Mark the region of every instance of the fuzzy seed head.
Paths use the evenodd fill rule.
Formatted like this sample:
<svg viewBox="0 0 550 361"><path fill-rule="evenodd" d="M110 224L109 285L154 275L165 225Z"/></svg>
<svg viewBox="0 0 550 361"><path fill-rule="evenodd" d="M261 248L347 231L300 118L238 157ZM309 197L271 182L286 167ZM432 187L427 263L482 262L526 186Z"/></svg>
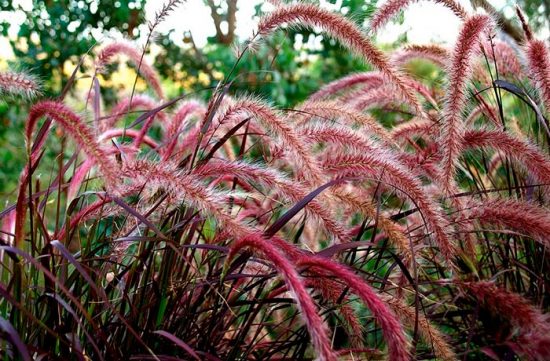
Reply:
<svg viewBox="0 0 550 361"><path fill-rule="evenodd" d="M21 96L25 98L30 99L40 95L40 85L37 79L33 76L27 73L19 72L7 71L5 72L0 72L0 95L9 96Z"/></svg>

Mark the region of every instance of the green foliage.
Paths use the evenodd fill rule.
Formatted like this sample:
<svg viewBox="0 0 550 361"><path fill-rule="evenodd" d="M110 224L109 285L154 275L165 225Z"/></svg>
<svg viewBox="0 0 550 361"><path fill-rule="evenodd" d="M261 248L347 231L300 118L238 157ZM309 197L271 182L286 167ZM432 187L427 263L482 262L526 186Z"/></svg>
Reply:
<svg viewBox="0 0 550 361"><path fill-rule="evenodd" d="M34 74L45 80L45 90L47 94L58 94L64 77L64 66L69 60L76 64L80 56L87 53L92 47L104 39L95 37L99 34L105 34L110 31L115 30L126 36L133 37L138 35L138 25L144 22L143 0L124 0L108 1L88 0L52 0L42 1L32 0L32 10L25 12L21 4L15 6L9 1L0 1L0 10L24 12L25 20L19 29L17 38L10 41L16 57L16 66L31 69ZM2 28L3 36L7 35L9 24L3 23Z"/></svg>
<svg viewBox="0 0 550 361"><path fill-rule="evenodd" d="M337 42L307 29L288 29L271 38L253 54L246 54L234 71L239 74L232 87L237 92L252 92L269 99L282 106L292 106L302 101L322 85L353 72L358 72L369 69L361 60L345 51ZM198 49L195 45L191 34L185 34L182 44L174 44L169 38L169 34L159 39L161 49L155 63L160 74L170 79L178 79L179 86L173 89L174 96L188 90L197 91L205 99L211 94L202 90L209 87L214 87L220 79L215 73L228 74L236 61L236 53L234 48L218 42L217 37L212 37L204 48ZM376 6L377 0L343 0L338 11L344 12L359 25L364 25L366 19ZM201 73L208 75L208 82L193 81L189 84L189 79L197 79ZM260 6L256 7L256 16L260 16Z"/></svg>
<svg viewBox="0 0 550 361"><path fill-rule="evenodd" d="M549 25L550 13L550 0L522 0L518 1L508 1L508 6L513 6L517 3L522 9L530 19L530 25L534 28L538 30L547 29Z"/></svg>
<svg viewBox="0 0 550 361"><path fill-rule="evenodd" d="M15 199L10 193L15 190L17 185L18 175L26 161L24 144L21 140L23 136L22 132L23 126L23 120L26 113L26 107L22 104L17 104L13 102L0 102L0 199L6 201ZM0 206L5 206L5 204L1 204Z"/></svg>

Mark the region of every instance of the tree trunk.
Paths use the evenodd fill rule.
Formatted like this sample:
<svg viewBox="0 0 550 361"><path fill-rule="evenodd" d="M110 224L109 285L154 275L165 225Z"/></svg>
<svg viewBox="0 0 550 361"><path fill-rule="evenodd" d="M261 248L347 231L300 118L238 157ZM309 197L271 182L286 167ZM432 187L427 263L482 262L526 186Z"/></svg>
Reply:
<svg viewBox="0 0 550 361"><path fill-rule="evenodd" d="M498 11L486 0L471 0L472 5L474 8L478 7L482 8L488 12L496 15L498 21L501 25L502 30L517 42L522 44L525 39L524 35L520 28L516 27L511 21L504 16L504 14Z"/></svg>
<svg viewBox="0 0 550 361"><path fill-rule="evenodd" d="M216 32L216 36L217 42L221 44L228 45L232 44L235 38L237 4L237 0L227 0L227 13L223 14L219 13L220 7L215 4L213 0L207 0L207 3L210 8L211 12L211 16L214 22ZM227 32L225 33L222 31L221 24L225 21L228 25Z"/></svg>

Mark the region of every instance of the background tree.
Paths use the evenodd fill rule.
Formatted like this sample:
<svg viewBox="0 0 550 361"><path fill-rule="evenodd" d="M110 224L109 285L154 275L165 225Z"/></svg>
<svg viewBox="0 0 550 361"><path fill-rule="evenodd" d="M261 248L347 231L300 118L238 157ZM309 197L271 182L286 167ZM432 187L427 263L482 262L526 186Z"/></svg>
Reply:
<svg viewBox="0 0 550 361"><path fill-rule="evenodd" d="M505 6L498 8L494 6L492 1L486 0L471 0L472 6L476 7L480 7L491 13L495 13L500 24L502 24L502 30L512 37L515 40L520 42L523 41L523 32L518 24L514 11L505 11L510 10L517 4L525 13L529 17L530 25L535 30L547 29L549 25L550 13L550 0L522 0L512 1L508 0Z"/></svg>
<svg viewBox="0 0 550 361"><path fill-rule="evenodd" d="M220 1L216 2L213 0L207 0L206 2L211 10L211 14L215 27L217 41L221 44L229 45L233 43L235 36L236 22L237 0ZM227 29L223 31L224 24Z"/></svg>
<svg viewBox="0 0 550 361"><path fill-rule="evenodd" d="M240 61L234 73L238 75L233 84L232 91L251 91L274 100L281 106L291 106L301 101L309 94L318 89L320 85L350 73L367 69L365 64L347 52L343 51L339 43L308 29L288 29L271 38L259 48L254 56L245 55ZM178 93L184 91L199 91L201 95L208 96L208 91L201 91L205 88L215 86L224 74L228 74L236 61L235 51L232 45L245 39L237 39L234 30L237 25L235 13L238 9L236 0L221 1L204 0L211 10L213 24L216 29L216 35L208 39L208 43L200 49L196 46L191 32L185 34L182 43L176 44L170 41L170 36L165 36L159 39L161 49L155 64L161 74L171 79L176 79L177 89L172 89ZM360 25L364 25L366 20L375 7L378 0L342 0L335 11L341 11L347 14ZM256 6L256 17L261 14L262 4ZM226 26L228 31L223 31Z"/></svg>
<svg viewBox="0 0 550 361"><path fill-rule="evenodd" d="M137 26L144 22L143 0L127 0L105 1L89 0L52 0L42 1L32 0L32 10L25 12L21 4L14 6L11 1L0 1L0 11L23 11L26 18L20 27L16 38L10 41L16 58L17 65L30 70L41 78L47 80L44 84L46 94L56 94L63 79L65 63L70 60L76 63L81 55L86 53L94 44L102 39L95 36L114 30L118 31L128 37L138 36ZM3 36L7 35L9 25L5 22L2 26Z"/></svg>

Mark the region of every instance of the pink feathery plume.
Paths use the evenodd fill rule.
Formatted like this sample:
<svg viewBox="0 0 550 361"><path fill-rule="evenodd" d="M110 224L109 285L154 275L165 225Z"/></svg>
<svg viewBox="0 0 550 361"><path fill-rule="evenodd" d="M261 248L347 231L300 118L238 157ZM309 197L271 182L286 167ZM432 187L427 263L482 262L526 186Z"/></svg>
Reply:
<svg viewBox="0 0 550 361"><path fill-rule="evenodd" d="M491 75L490 68L488 68L487 63L482 57L476 55L476 59L472 65L471 76L470 81L475 82L487 87L492 86L492 80ZM480 52L482 48L480 44ZM477 95L476 98L480 98Z"/></svg>
<svg viewBox="0 0 550 361"><path fill-rule="evenodd" d="M487 103L487 102L484 98L484 97L479 94L477 95L476 96L476 100L480 103L479 105L483 110L483 112L487 118L492 124L498 128L502 128L502 124L500 119L498 113L497 109L493 106Z"/></svg>
<svg viewBox="0 0 550 361"><path fill-rule="evenodd" d="M392 86L381 86L373 89L368 87L352 92L343 99L353 109L357 111L364 111L374 107L382 107L392 105L396 105L406 104L414 109L414 104L411 104L407 99L392 91ZM412 79L407 79L404 81L408 84L409 88L415 91L430 103L435 109L439 108L438 103L434 100L430 90L423 84ZM423 115L425 118L426 114Z"/></svg>
<svg viewBox="0 0 550 361"><path fill-rule="evenodd" d="M187 132L185 134L183 138L179 144L176 143L176 153L183 152L188 152L193 150L196 145L197 141L200 137L201 132L200 125L192 128ZM200 146L206 145L206 141L203 139ZM174 154L174 151L171 153ZM203 137L206 138L208 137Z"/></svg>
<svg viewBox="0 0 550 361"><path fill-rule="evenodd" d="M98 166L104 177L106 186L111 189L115 190L119 180L115 176L116 164L106 157L105 152L102 148L96 141L92 130L84 123L80 117L75 114L63 104L55 101L44 101L36 104L30 110L26 124L26 134L27 144L30 154L29 165L24 168L20 176L19 186L16 207L15 236L15 246L18 247L22 241L24 236L24 225L27 208L27 187L31 173L30 170L35 167L40 157L39 152L33 149L42 149L47 137L45 135L38 138L38 140L32 145L32 136L39 119L46 116L55 121L68 133L73 137L76 142L93 161Z"/></svg>
<svg viewBox="0 0 550 361"><path fill-rule="evenodd" d="M545 246L550 248L550 211L537 205L512 199L493 199L489 200L484 200L483 203L475 205L468 209L467 219L472 220L478 220L480 223L487 224L499 225L521 233L527 235Z"/></svg>
<svg viewBox="0 0 550 361"><path fill-rule="evenodd" d="M242 162L232 162L215 159L193 170L193 174L203 177L213 176L228 175L253 183L258 182L263 185L266 189L274 189L284 197L293 202L297 202L305 198L308 193L307 189L302 185L285 177L276 170ZM314 216L320 219L328 232L344 242L350 241L350 237L344 226L334 219L337 217L331 212L329 208L321 204L319 200L313 199L305 208Z"/></svg>
<svg viewBox="0 0 550 361"><path fill-rule="evenodd" d="M527 40L524 51L526 55L528 64L528 71L535 83L540 93L547 112L550 112L550 57L549 50L544 41L539 40L534 38L532 31L526 20L524 15L520 8L516 6L516 12L520 20Z"/></svg>
<svg viewBox="0 0 550 361"><path fill-rule="evenodd" d="M107 155L106 151L100 146L96 139L92 130L86 125L82 119L66 106L61 103L53 101L44 101L36 104L31 108L26 124L26 136L30 147L33 132L39 119L46 116L49 117L59 124L65 131L71 135L73 139L95 165L99 168L105 179L105 183L110 187L114 186L118 183L117 166Z"/></svg>
<svg viewBox="0 0 550 361"><path fill-rule="evenodd" d="M506 42L499 40L493 40L492 46L490 42L483 42L484 52L492 63L496 63L499 75L507 78L521 79L525 76L522 64L521 63L515 50Z"/></svg>
<svg viewBox="0 0 550 361"><path fill-rule="evenodd" d="M379 227L383 232L391 243L398 249L399 253L404 255L407 259L413 255L410 248L410 243L403 229L399 224L395 223L388 217L381 213L377 207L372 201L364 201L372 197L372 193L364 192L361 188L355 187L352 192L339 189L334 190L332 193L341 205L345 207L344 213L350 216L358 212L363 216L375 220ZM349 232L353 237L354 231L353 229Z"/></svg>
<svg viewBox="0 0 550 361"><path fill-rule="evenodd" d="M443 211L427 193L423 189L419 180L412 176L410 171L396 160L394 155L387 151L373 151L369 153L364 152L357 154L356 153L330 155L325 159L324 166L325 171L340 177L366 177L379 178L388 184L396 188L400 192L406 194L418 207L429 229L433 232L441 253L450 265L454 266L453 261L456 250L451 240L445 231L446 222L443 216Z"/></svg>
<svg viewBox="0 0 550 361"><path fill-rule="evenodd" d="M389 144L393 143L387 130L372 117L361 112L355 111L349 107L337 101L308 101L296 108L299 115L296 120L296 125L306 124L314 119L321 119L325 120L338 119L350 126L352 126L356 124L362 126L367 133L375 135L384 141Z"/></svg>
<svg viewBox="0 0 550 361"><path fill-rule="evenodd" d="M0 237L4 240L7 245L13 245L14 241L14 237L10 235L15 234L16 212L17 211L13 210L3 217L1 230ZM1 253L0 258L1 260Z"/></svg>
<svg viewBox="0 0 550 361"><path fill-rule="evenodd" d="M316 272L310 268L311 273L316 277L309 277L304 280L306 287L315 289L319 291L323 298L328 300L337 307L340 313L347 324L346 331L350 339L350 343L355 347L359 348L363 347L363 339L362 341L363 328L354 311L350 304L350 300L346 293L347 293L346 287L340 282L326 277L326 272ZM268 298L273 298L278 296L287 291L287 289L284 285L269 293ZM376 353L376 350L371 351ZM340 351L335 352L340 353Z"/></svg>
<svg viewBox="0 0 550 361"><path fill-rule="evenodd" d="M380 147L370 139L358 132L353 131L351 128L334 124L333 125L325 124L312 124L298 129L301 136L315 142L328 142L337 144L341 147L345 147L356 150L360 152L372 152L374 148Z"/></svg>
<svg viewBox="0 0 550 361"><path fill-rule="evenodd" d="M93 168L94 164L90 159L86 159L76 170L73 175L70 182L67 194L67 198L69 202L73 200L76 196L80 188L80 187L89 171Z"/></svg>
<svg viewBox="0 0 550 361"><path fill-rule="evenodd" d="M217 110L213 110L208 108L204 111L193 113L201 116L200 121L194 124L190 129L185 132L182 140L179 145L180 151L184 151L190 148L193 149L196 145L197 139L201 139L200 147L207 147L229 131L235 126L241 122L247 119L246 127L250 134L263 136L265 132L265 127L260 126L262 120L245 111L238 111L236 105L241 99L236 100L226 95ZM205 123L208 119L208 115L212 110L216 113L207 128L204 132ZM258 99L244 97L243 100L250 101L269 106ZM265 137L264 141L270 144L270 137ZM208 103L208 107L212 107L212 100ZM224 142L224 149L228 143ZM273 108L272 113L277 113Z"/></svg>
<svg viewBox="0 0 550 361"><path fill-rule="evenodd" d="M452 193L455 186L454 179L456 163L463 147L464 126L462 116L463 109L467 100L467 86L471 76L473 63L480 49L479 44L482 36L493 28L493 20L488 15L476 14L467 18L461 30L453 52L448 72L449 77L443 115L443 123L441 129L440 144L442 157L441 179L444 192L448 194Z"/></svg>
<svg viewBox="0 0 550 361"><path fill-rule="evenodd" d="M358 73L349 75L345 77L336 80L324 86L308 98L307 102L319 101L358 85L362 85L364 87L377 87L383 84L383 78L380 72L371 71L371 72Z"/></svg>
<svg viewBox="0 0 550 361"><path fill-rule="evenodd" d="M394 140L405 139L411 139L418 136L427 136L434 139L439 131L439 128L437 123L427 119L416 118L401 124L392 128L391 132L391 136Z"/></svg>
<svg viewBox="0 0 550 361"><path fill-rule="evenodd" d="M384 78L388 80L396 89L410 104L414 104L415 111L420 115L424 113L422 106L416 98L414 92L408 85L406 81L407 77L392 65L384 53L374 46L370 40L355 24L344 17L323 9L315 5L300 3L292 5L283 6L276 9L271 13L260 19L257 33L255 37L259 36L263 37L278 29L282 24L317 26L339 41L353 52L360 56L371 64L380 71Z"/></svg>
<svg viewBox="0 0 550 361"><path fill-rule="evenodd" d="M98 55L95 66L98 72L101 72L105 70L105 66L112 62L114 57L119 54L122 54L128 57L128 58L144 78L152 87L155 92L160 99L164 99L164 95L158 75L154 69L142 58L142 54L131 45L129 43L121 42L117 42L105 46Z"/></svg>
<svg viewBox="0 0 550 361"><path fill-rule="evenodd" d="M497 115L497 111L494 107L489 105L482 99L482 104L475 107L466 118L464 121L465 128L470 128L474 125L473 123L482 116L485 116L490 123L498 129L502 129L502 124Z"/></svg>
<svg viewBox="0 0 550 361"><path fill-rule="evenodd" d="M347 291L344 285L338 281L326 278L324 273L320 278L314 271L310 270L312 275L315 274L315 277L308 277L304 279L305 286L308 288L313 288L321 294L321 296L332 304L336 306L335 308L344 316L346 322L348 322L348 335L351 339L350 342L356 347L362 347L363 343L361 336L364 332L363 328L350 304L350 300L347 294ZM267 298L274 298L288 291L285 285L282 285L269 293ZM335 350L336 353L341 352Z"/></svg>
<svg viewBox="0 0 550 361"><path fill-rule="evenodd" d="M354 93L349 97L353 99L348 102L349 107L356 111L360 111L364 112L374 108L380 108L392 106L396 107L400 106L404 103L408 104L405 99L391 90L391 87L385 86L380 88L360 90Z"/></svg>
<svg viewBox="0 0 550 361"><path fill-rule="evenodd" d="M126 98L117 103L112 109L109 116L105 117L101 127L102 131L106 131L114 127L116 123L126 115L130 111L138 109L150 110L158 106L158 103L149 97L142 95L135 95L132 98L132 104L129 106L130 98ZM166 123L167 118L165 112L158 112L155 116L159 117L163 123Z"/></svg>
<svg viewBox="0 0 550 361"><path fill-rule="evenodd" d="M336 361L337 358L332 349L328 333L328 329L322 319L312 298L308 292L303 281L296 270L294 265L282 253L275 245L258 234L252 234L238 240L233 244L227 257L226 267L230 262L241 249L246 248L251 248L262 255L266 259L270 261L282 277L288 289L296 300L301 316L306 324L306 328L310 334L313 345L320 360L327 361Z"/></svg>
<svg viewBox="0 0 550 361"><path fill-rule="evenodd" d="M272 149L272 156L275 148L281 144L278 137L271 137L267 136L265 128L259 125L260 123L256 122L256 118L248 118L245 113L231 114L225 119L221 119L222 123L219 123L220 119L216 117L209 128L201 139L201 128L200 123L195 124L191 129L184 133L185 135L179 145L175 145L179 148L179 153L183 153L191 151L196 147L197 140L200 139L201 141L200 147L206 150L210 146L214 145L220 137L224 136L235 126L243 120L248 120L246 127L249 135L262 137L262 145L268 148ZM235 159L235 155L229 142L224 142L223 146L218 151L225 150L225 156L229 159Z"/></svg>
<svg viewBox="0 0 550 361"><path fill-rule="evenodd" d="M396 297L384 295L381 295L383 301L387 303L407 327L412 330L417 329L419 334L424 340L426 344L431 345L437 360L452 361L457 360L457 357L451 346L447 340L446 335L433 326L425 315L421 312L417 313L415 307L408 306L400 299Z"/></svg>
<svg viewBox="0 0 550 361"><path fill-rule="evenodd" d="M409 344L405 336L403 328L394 312L388 307L365 281L345 266L325 258L317 256L302 256L296 264L300 267L310 267L328 272L344 282L359 296L369 309L382 329L383 334L388 346L389 354L389 360L396 361L406 361L410 360L409 350Z"/></svg>
<svg viewBox="0 0 550 361"><path fill-rule="evenodd" d="M484 281L479 282L463 283L463 286L485 307L500 318L504 318L509 321L514 329L510 331L510 336L515 335L514 340L507 344L513 343L513 349L530 360L546 360L550 359L550 324L547 316L542 313L539 309L532 305L522 296L499 287L492 282Z"/></svg>
<svg viewBox="0 0 550 361"><path fill-rule="evenodd" d="M197 114L199 116L204 116L206 110L202 104L196 101L188 101L180 106L176 113L169 124L166 133L165 138L168 145L167 145L163 155L164 160L168 159L171 155L177 143L178 137L188 117L192 116L193 114Z"/></svg>
<svg viewBox="0 0 550 361"><path fill-rule="evenodd" d="M337 281L322 277L313 277L310 279L306 279L306 286L316 288L321 293L322 297L328 299L338 308L340 313L347 324L347 332L350 338L350 344L356 347L363 347L363 326L360 319L358 319L350 302L351 301L347 294L346 287Z"/></svg>
<svg viewBox="0 0 550 361"><path fill-rule="evenodd" d="M132 104L129 106L130 98L127 98L117 103L111 111L111 115L107 119L102 128L105 131L111 129L119 119L120 119L130 111L135 109L142 108L145 110L150 110L158 106L157 102L146 96L137 95L137 96L132 97ZM147 133L156 118L160 119L164 125L168 119L164 112L159 112L152 116L147 118L144 122L140 130L139 130L134 138L134 144L136 148L139 148L144 140L147 136Z"/></svg>
<svg viewBox="0 0 550 361"><path fill-rule="evenodd" d="M381 153L380 146L358 132L354 132L350 129L344 126L332 125L309 125L311 126L301 128L300 131L303 136L317 142L326 142L335 144L339 150L336 154L342 154L341 149L345 147L356 152L370 154L374 153L376 154ZM370 217L376 217L382 229L393 243L403 253L410 254L407 240L403 236L402 232L388 219L383 216L378 215L374 207L370 207L364 202L357 202L355 198L349 194L338 191L330 191L335 197L350 205L355 210L360 209L364 213ZM386 157L389 153L385 154L381 157ZM355 175L349 174L350 178Z"/></svg>
<svg viewBox="0 0 550 361"><path fill-rule="evenodd" d="M529 41L533 39L533 36L532 31L527 21L523 12L520 7L516 5L516 13L519 19L522 26L522 28L525 34L526 40Z"/></svg>
<svg viewBox="0 0 550 361"><path fill-rule="evenodd" d="M75 198L86 176L93 167L95 163L90 159L86 159L76 170L70 181L67 196L68 200L71 200ZM120 136L125 133L129 136L137 137L137 131L133 130L116 129L105 133L99 138L99 143L103 140L110 139L117 136ZM126 155L130 154L134 155L138 150L138 148L119 145L119 146L108 149L106 151L108 155L118 154L122 151ZM148 137L147 142L151 146L156 145L156 143Z"/></svg>
<svg viewBox="0 0 550 361"><path fill-rule="evenodd" d="M70 230L75 229L79 223L85 220L99 210L112 201L110 197L100 197L100 199L82 209L74 215L72 216L68 225L66 223L55 235L54 233L53 239L62 240L65 238L67 232L67 228Z"/></svg>
<svg viewBox="0 0 550 361"><path fill-rule="evenodd" d="M141 128L138 132L136 137L134 139L134 147L139 148L144 140L147 136L147 133L150 128L153 124L153 120L154 121L156 117L155 116L151 116L146 119ZM158 117L162 119L164 117Z"/></svg>
<svg viewBox="0 0 550 361"><path fill-rule="evenodd" d="M30 99L40 94L40 85L36 78L31 75L26 73L9 71L0 72L0 95L16 95L23 96Z"/></svg>
<svg viewBox="0 0 550 361"><path fill-rule="evenodd" d="M373 33L378 32L382 27L402 10L409 6L412 3L420 1L418 0L388 0L386 3L377 9L377 10L373 15L370 21L369 27ZM462 19L466 18L468 14L464 8L457 2L453 0L433 0L434 2L442 5L450 9L457 16Z"/></svg>
<svg viewBox="0 0 550 361"><path fill-rule="evenodd" d="M81 118L74 113L68 108L64 104L52 101L44 101L34 105L30 110L26 125L26 133L27 141L30 147L32 135L39 119L45 116L49 117L58 123L67 133L71 135L88 157L88 161L99 168L104 177L106 185L110 188L114 189L118 183L118 178L116 174L117 165L109 158L107 153L96 140L91 129L83 122ZM20 244L23 236L23 224L26 211L24 204L24 200L26 196L26 186L19 189L16 223L16 245ZM21 179L21 184L24 185L28 180L28 167L26 167Z"/></svg>
<svg viewBox="0 0 550 361"><path fill-rule="evenodd" d="M204 216L211 216L225 228L231 236L240 237L244 236L251 232L250 228L234 220L224 209L227 203L227 199L226 194L210 187L206 186L205 182L199 177L193 174L186 174L174 165L166 162L160 163L155 163L143 160L136 160L125 163L122 173L136 185L145 187L154 191L160 188L166 190L176 201L184 203L197 209Z"/></svg>
<svg viewBox="0 0 550 361"><path fill-rule="evenodd" d="M536 146L528 142L514 136L506 132L498 130L485 130L470 130L465 132L464 137L464 148L491 148L501 152L526 168L541 182L545 184L550 184L550 159Z"/></svg>
<svg viewBox="0 0 550 361"><path fill-rule="evenodd" d="M98 142L102 142L110 139L124 136L135 139L140 135L140 131L133 129L114 128L116 129L111 129L104 132L98 137ZM159 144L155 140L148 136L144 136L142 139L142 142L153 149L159 148ZM133 148L136 149L138 148Z"/></svg>
<svg viewBox="0 0 550 361"><path fill-rule="evenodd" d="M235 183L239 187L245 191L249 193L254 193L255 188L244 180L236 177L230 171L227 175L218 170L210 172L206 170L207 176L218 177L208 184L213 188L219 184L225 184L231 186ZM193 169L193 173L202 176L202 174L200 171L196 172L196 170L202 169L203 167L207 167L210 163L219 161L214 159L209 162L204 164L205 165ZM256 198L251 197L253 202L260 206L260 201ZM225 162L225 161L220 160L220 162ZM227 162L228 163L234 163L232 162ZM215 166L212 168L216 168Z"/></svg>
<svg viewBox="0 0 550 361"><path fill-rule="evenodd" d="M539 92L547 112L550 112L550 57L549 50L544 41L535 39L530 39L525 46L525 51L528 63L528 68L529 74L534 81Z"/></svg>
<svg viewBox="0 0 550 361"><path fill-rule="evenodd" d="M437 184L438 178L439 165L437 161L437 156L431 149L427 151L423 150L419 152L413 153L409 153L403 152L398 155L399 161L406 166L412 173L418 177L425 176L433 182Z"/></svg>
<svg viewBox="0 0 550 361"><path fill-rule="evenodd" d="M494 177L496 172L500 166L504 163L504 159L506 159L506 155L502 152L498 151L493 154L493 155L489 161L487 167L487 174Z"/></svg>
<svg viewBox="0 0 550 361"><path fill-rule="evenodd" d="M428 87L422 83L413 79L408 79L407 82L409 86L413 89L426 100L436 109L440 108L439 107L436 101L433 97L432 93Z"/></svg>
<svg viewBox="0 0 550 361"><path fill-rule="evenodd" d="M429 135L433 136L437 130L437 124L429 120L423 119L409 121L393 129L392 135L394 139L404 138L417 148L415 153L411 154L403 152L398 154L398 159L414 173L418 176L424 174L435 181L438 176L437 154L434 154L435 147L434 143L427 143L432 146L422 149L409 139L415 136ZM301 131L307 136L318 141L329 141L356 151L371 152L376 145L358 133L344 128L334 126L316 127L304 127Z"/></svg>
<svg viewBox="0 0 550 361"><path fill-rule="evenodd" d="M437 45L408 45L392 54L391 59L392 63L396 65L401 65L415 59L419 59L428 60L442 67L446 67L450 56L449 51L444 47Z"/></svg>
<svg viewBox="0 0 550 361"><path fill-rule="evenodd" d="M291 125L287 124L274 109L260 101L255 99L244 98L238 100L233 104L229 106L221 117L220 123L224 123L235 116L242 120L247 116L253 116L268 133L276 136L281 142L286 151L291 155L290 160L296 163L295 169L303 174L307 180L316 184L320 184L323 180L321 172L315 159L312 155L307 146Z"/></svg>

